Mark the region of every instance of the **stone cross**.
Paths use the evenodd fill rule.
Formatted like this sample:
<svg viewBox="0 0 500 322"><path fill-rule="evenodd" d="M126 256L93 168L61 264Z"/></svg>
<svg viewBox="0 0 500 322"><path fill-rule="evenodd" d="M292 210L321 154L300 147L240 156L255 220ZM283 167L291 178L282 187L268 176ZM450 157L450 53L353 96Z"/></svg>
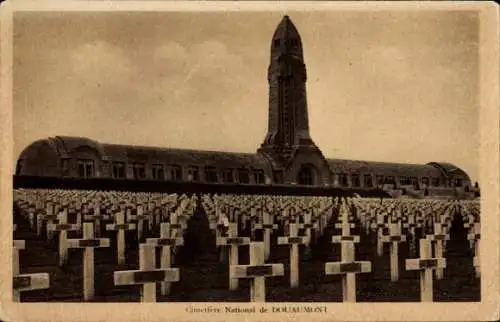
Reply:
<svg viewBox="0 0 500 322"><path fill-rule="evenodd" d="M420 276L421 300L423 302L433 302L433 270L446 267L446 258L431 258L431 245L430 240L424 239L420 239L420 258L414 259L406 259L406 270L420 270Z"/></svg>
<svg viewBox="0 0 500 322"><path fill-rule="evenodd" d="M250 245L250 265L234 265L230 266L230 275L236 278L252 278L251 289L251 302L265 302L266 297L265 290L265 278L273 276L284 276L284 264L264 264L265 260L264 247L264 242L252 242Z"/></svg>
<svg viewBox="0 0 500 322"><path fill-rule="evenodd" d="M83 261L83 288L84 300L87 301L94 297L94 248L105 247L110 247L110 239L94 239L94 228L92 223L88 222L83 223L83 239L67 239L68 248L84 248Z"/></svg>
<svg viewBox="0 0 500 322"><path fill-rule="evenodd" d="M58 215L59 220L59 224L50 224L46 227L54 232L59 232L59 265L62 266L67 260L68 253L67 238L67 231L79 231L80 227L75 224L67 224L67 212L65 207L64 210Z"/></svg>
<svg viewBox="0 0 500 322"><path fill-rule="evenodd" d="M390 244L390 256L391 278L392 282L398 281L399 277L399 250L398 243L406 241L406 236L403 235L401 231L401 227L400 223L389 223L389 235L382 235L382 242Z"/></svg>
<svg viewBox="0 0 500 322"><path fill-rule="evenodd" d="M13 302L20 302L20 292L25 291L43 289L49 288L50 280L48 273L26 274L20 274L19 263L19 251L25 249L25 240L14 240L13 244L12 261L13 290L12 299Z"/></svg>
<svg viewBox="0 0 500 322"><path fill-rule="evenodd" d="M480 231L480 223L476 222L471 230L472 230L472 233L468 234L468 240L475 244L474 252L473 265L475 267L476 271L476 277L480 278L480 240L481 236Z"/></svg>
<svg viewBox="0 0 500 322"><path fill-rule="evenodd" d="M278 237L278 245L290 245L290 286L293 288L298 287L299 283L299 244L306 244L309 239L305 236L298 236L298 225L294 223L289 223L289 236Z"/></svg>
<svg viewBox="0 0 500 322"><path fill-rule="evenodd" d="M345 302L356 302L356 287L355 274L362 273L367 273L371 272L371 262L367 261L355 261L355 252L354 243L359 242L359 236L332 236L332 242L341 243L342 247L341 262L333 262L325 263L325 275L342 274L343 300Z"/></svg>
<svg viewBox="0 0 500 322"><path fill-rule="evenodd" d="M271 238L271 232L276 229L278 229L278 225L277 224L273 224L273 219L271 215L267 212L265 210L263 213L263 223L261 224L255 224L254 228L257 229L263 229L264 231L264 241L265 253L265 257L266 261L268 259L270 254Z"/></svg>
<svg viewBox="0 0 500 322"><path fill-rule="evenodd" d="M140 264L139 270L117 271L114 272L114 285L142 285L141 292L141 302L156 302L156 283L161 282L176 282L180 280L180 273L178 268L158 269L155 268L155 245L151 244L140 244L139 250Z"/></svg>
<svg viewBox="0 0 500 322"><path fill-rule="evenodd" d="M246 237L238 237L238 228L236 223L229 223L228 237L218 237L216 242L217 246L221 246L228 245L230 246L229 261L229 266L239 265L239 255L238 250L239 246L246 245L250 245L250 238ZM238 279L233 277L230 273L229 280L230 290L236 290L238 287Z"/></svg>
<svg viewBox="0 0 500 322"><path fill-rule="evenodd" d="M430 241L434 241L435 243L435 256L438 258L442 258L443 256L444 241L449 240L449 235L443 233L442 226L442 224L438 223L434 223L434 234L432 235L427 235L426 238ZM438 268L435 270L436 274L436 278L440 281L443 277L444 270L442 268Z"/></svg>
<svg viewBox="0 0 500 322"><path fill-rule="evenodd" d="M133 230L136 228L135 224L124 224L124 215L123 211L116 214L116 224L106 224L106 231L117 231L117 260L119 265L123 265L125 262L125 230Z"/></svg>
<svg viewBox="0 0 500 322"><path fill-rule="evenodd" d="M172 264L171 254L171 248L177 246L182 246L184 242L183 237L170 237L170 223L161 223L160 228L160 238L147 238L146 243L155 245L157 247L161 247L161 251L160 266L162 269L166 269L170 268ZM161 282L161 294L165 295L169 294L170 290L171 283L167 282Z"/></svg>

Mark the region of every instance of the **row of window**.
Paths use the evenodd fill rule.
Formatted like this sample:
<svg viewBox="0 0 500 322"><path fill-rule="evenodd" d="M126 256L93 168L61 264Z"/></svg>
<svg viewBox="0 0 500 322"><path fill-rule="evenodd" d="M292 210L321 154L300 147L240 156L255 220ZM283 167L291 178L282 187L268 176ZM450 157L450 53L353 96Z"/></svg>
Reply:
<svg viewBox="0 0 500 322"><path fill-rule="evenodd" d="M291 47L299 45L298 44L298 39L294 38L290 39L287 39L283 40L283 44L284 44ZM282 43L280 39L275 39L274 42L274 47L279 47L281 43Z"/></svg>
<svg viewBox="0 0 500 322"><path fill-rule="evenodd" d="M248 184L252 175L256 184L265 184L265 178L264 171L260 169L251 171L245 168L236 169L228 168L224 168L219 171L216 167L210 166L203 167L205 181L213 183L218 182L220 173L220 181L226 183L241 183ZM186 171L186 178L183 177L182 167L178 165L168 165L165 170L164 164L153 164L151 167L151 178L155 180L196 181L200 181L200 167L196 166L187 166ZM77 162L78 177L91 177L95 176L93 160L79 159ZM361 178L363 181L363 186L371 188L374 184L372 175L366 174L361 177L359 174L351 174L351 187L361 187ZM111 174L113 178L126 178L126 162L112 162L112 172ZM133 174L133 178L138 179L146 179L146 165L143 163L132 163ZM375 175L375 181L377 185L390 184L396 184L396 180L394 176ZM441 183L439 177L421 177L421 185L438 187ZM400 176L399 181L400 185L411 185L418 186L418 178L413 176ZM342 172L339 176L339 184L344 187L348 186L348 179L349 175ZM282 172L275 172L274 175L275 182L281 183L282 179ZM454 187L462 187L463 183L462 179L457 178L454 181Z"/></svg>
<svg viewBox="0 0 500 322"><path fill-rule="evenodd" d="M250 183L251 175L256 184L265 184L265 179L264 171L260 169L255 169L251 171L245 168L236 169L228 168L221 169L219 173L218 168L211 166L199 167L197 166L187 166L185 176L182 167L178 165L169 165L166 167L162 164L151 164L151 178L155 180L166 180L180 181L184 180L189 181L200 181L200 167L204 171L204 175L205 181L213 183L221 181L225 183L235 183L237 182L246 184ZM91 177L95 176L93 160L87 160L79 159L77 162L77 172L79 177ZM111 176L114 178L126 178L126 162L112 162ZM134 179L147 179L146 168L146 164L142 163L132 163L132 173Z"/></svg>
<svg viewBox="0 0 500 322"><path fill-rule="evenodd" d="M396 180L394 176L375 175L375 180L378 186L385 184L396 184ZM441 182L439 177L422 177L421 180L422 185L428 186L432 186L436 187L440 186ZM399 181L400 185L411 185L418 186L418 178L413 176L400 176ZM350 174L351 182L351 186L356 187L361 187L361 176L358 174ZM373 177L369 174L365 174L363 177L363 187L374 187ZM348 180L349 174L342 173L338 175L339 177L339 182L340 186L348 187ZM455 179L454 184L455 187L462 187L463 183L463 179Z"/></svg>

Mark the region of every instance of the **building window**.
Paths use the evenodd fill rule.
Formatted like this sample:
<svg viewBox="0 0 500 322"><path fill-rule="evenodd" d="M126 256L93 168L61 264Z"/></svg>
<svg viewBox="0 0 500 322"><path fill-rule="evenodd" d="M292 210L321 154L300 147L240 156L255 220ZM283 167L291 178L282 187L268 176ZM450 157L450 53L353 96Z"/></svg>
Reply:
<svg viewBox="0 0 500 322"><path fill-rule="evenodd" d="M222 181L226 183L232 183L234 182L233 169L223 169L222 172Z"/></svg>
<svg viewBox="0 0 500 322"><path fill-rule="evenodd" d="M273 174L274 178L274 182L278 184L282 184L283 182L283 172L281 171L274 171Z"/></svg>
<svg viewBox="0 0 500 322"><path fill-rule="evenodd" d="M211 166L207 166L206 168L205 166L205 179L207 182L211 182L213 183L218 181L217 178L217 172L216 168Z"/></svg>
<svg viewBox="0 0 500 322"><path fill-rule="evenodd" d="M152 178L155 180L164 180L165 176L164 171L164 166L161 164L153 164L152 167Z"/></svg>
<svg viewBox="0 0 500 322"><path fill-rule="evenodd" d="M360 178L358 174L353 174L351 175L352 185L354 187L360 187L361 183L360 185Z"/></svg>
<svg viewBox="0 0 500 322"><path fill-rule="evenodd" d="M455 187L462 187L462 179L458 178L456 179L455 180Z"/></svg>
<svg viewBox="0 0 500 322"><path fill-rule="evenodd" d="M170 177L170 180L177 181L181 181L182 179L182 170L181 166L177 165L169 165L168 168L169 173Z"/></svg>
<svg viewBox="0 0 500 322"><path fill-rule="evenodd" d="M240 183L248 184L250 182L249 175L249 170L244 168L240 169L238 169L238 178Z"/></svg>
<svg viewBox="0 0 500 322"><path fill-rule="evenodd" d="M254 178L254 182L257 184L265 184L265 178L264 171L259 169L260 170L254 170L253 174Z"/></svg>
<svg viewBox="0 0 500 322"><path fill-rule="evenodd" d="M348 179L347 175L348 174L342 173L340 174L339 175L339 181L340 185L345 187L348 186Z"/></svg>
<svg viewBox="0 0 500 322"><path fill-rule="evenodd" d="M435 177L433 177L432 180L432 186L437 187L440 185L440 181L439 178Z"/></svg>
<svg viewBox="0 0 500 322"><path fill-rule="evenodd" d="M78 177L82 177L86 178L95 176L94 175L94 162L93 160L85 159L78 159L77 162L77 171Z"/></svg>
<svg viewBox="0 0 500 322"><path fill-rule="evenodd" d="M279 47L280 45L280 40L279 39L275 39L274 42L274 47Z"/></svg>
<svg viewBox="0 0 500 322"><path fill-rule="evenodd" d="M393 184L393 185L395 184L395 180L394 176L387 176L385 180L385 184Z"/></svg>
<svg viewBox="0 0 500 322"><path fill-rule="evenodd" d="M113 177L116 178L124 178L126 177L125 172L125 163L123 162L114 162L112 163Z"/></svg>
<svg viewBox="0 0 500 322"><path fill-rule="evenodd" d="M133 175L134 179L144 179L145 177L145 164L141 163L133 163L132 165L133 171Z"/></svg>
<svg viewBox="0 0 500 322"><path fill-rule="evenodd" d="M422 185L425 185L426 187L429 186L429 178L427 177L422 177Z"/></svg>
<svg viewBox="0 0 500 322"><path fill-rule="evenodd" d="M194 166L189 166L187 170L188 181L199 181L199 171L198 167Z"/></svg>
<svg viewBox="0 0 500 322"><path fill-rule="evenodd" d="M364 177L364 186L367 187L373 187L373 183L372 176L368 174L365 174Z"/></svg>
<svg viewBox="0 0 500 322"><path fill-rule="evenodd" d="M383 185L384 183L384 176L382 175L376 175L376 179L377 185Z"/></svg>

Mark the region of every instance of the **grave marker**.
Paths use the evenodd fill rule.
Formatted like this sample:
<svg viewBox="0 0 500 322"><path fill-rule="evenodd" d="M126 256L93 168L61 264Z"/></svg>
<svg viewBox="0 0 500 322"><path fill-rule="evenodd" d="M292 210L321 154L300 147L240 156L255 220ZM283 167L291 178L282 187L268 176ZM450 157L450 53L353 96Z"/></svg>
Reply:
<svg viewBox="0 0 500 322"><path fill-rule="evenodd" d="M83 223L83 239L67 239L68 248L84 248L83 259L83 292L84 300L87 301L94 297L94 248L105 247L110 247L110 239L94 239L94 228L92 223L88 222Z"/></svg>
<svg viewBox="0 0 500 322"><path fill-rule="evenodd" d="M304 236L298 236L298 225L293 223L289 224L289 236L278 237L278 245L290 245L290 286L293 288L298 287L299 283L299 244L307 244L308 238Z"/></svg>
<svg viewBox="0 0 500 322"><path fill-rule="evenodd" d="M140 244L139 251L140 249L140 266L139 270L117 271L114 272L114 285L142 285L141 292L141 302L156 302L156 283L161 282L176 282L180 280L180 273L178 268L160 269L155 269L155 245L151 244Z"/></svg>
<svg viewBox="0 0 500 322"><path fill-rule="evenodd" d="M184 241L182 237L170 237L170 223L161 223L160 228L160 238L147 238L146 243L154 245L161 248L160 268L164 269L168 269L172 266L172 261L171 254L172 256L171 247L182 246ZM171 283L167 282L161 282L161 294L165 295L169 294L170 290Z"/></svg>
<svg viewBox="0 0 500 322"><path fill-rule="evenodd" d="M446 268L446 258L431 258L431 247L430 240L424 239L420 239L420 258L414 259L406 259L406 270L419 270L420 272L421 302L433 302L433 275L432 271L438 268Z"/></svg>
<svg viewBox="0 0 500 322"><path fill-rule="evenodd" d="M124 224L124 215L123 211L116 214L116 224L106 224L106 231L117 231L117 260L119 265L123 265L125 262L125 230L134 230L136 226L133 224Z"/></svg>
<svg viewBox="0 0 500 322"><path fill-rule="evenodd" d="M284 264L264 264L265 261L264 242L252 242L250 245L250 265L234 265L230 266L230 275L236 278L252 278L251 289L251 302L265 302L265 278L275 276L284 276Z"/></svg>

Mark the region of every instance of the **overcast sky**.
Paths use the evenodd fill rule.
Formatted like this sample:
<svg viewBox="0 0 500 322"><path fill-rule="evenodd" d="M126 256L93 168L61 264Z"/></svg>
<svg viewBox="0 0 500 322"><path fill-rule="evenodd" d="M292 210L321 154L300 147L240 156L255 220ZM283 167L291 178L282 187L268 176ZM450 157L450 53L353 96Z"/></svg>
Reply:
<svg viewBox="0 0 500 322"><path fill-rule="evenodd" d="M34 140L57 135L82 136L109 143L113 143L241 152L255 152L265 136L267 129L268 94L267 72L271 37L282 16L282 11L271 13L260 12L198 13L16 13L14 21L14 158ZM478 18L473 12L290 12L289 15L301 34L308 76L307 91L311 135L326 157L393 162L426 163L432 161L452 162L467 171L474 181L477 177L479 140L478 121Z"/></svg>

